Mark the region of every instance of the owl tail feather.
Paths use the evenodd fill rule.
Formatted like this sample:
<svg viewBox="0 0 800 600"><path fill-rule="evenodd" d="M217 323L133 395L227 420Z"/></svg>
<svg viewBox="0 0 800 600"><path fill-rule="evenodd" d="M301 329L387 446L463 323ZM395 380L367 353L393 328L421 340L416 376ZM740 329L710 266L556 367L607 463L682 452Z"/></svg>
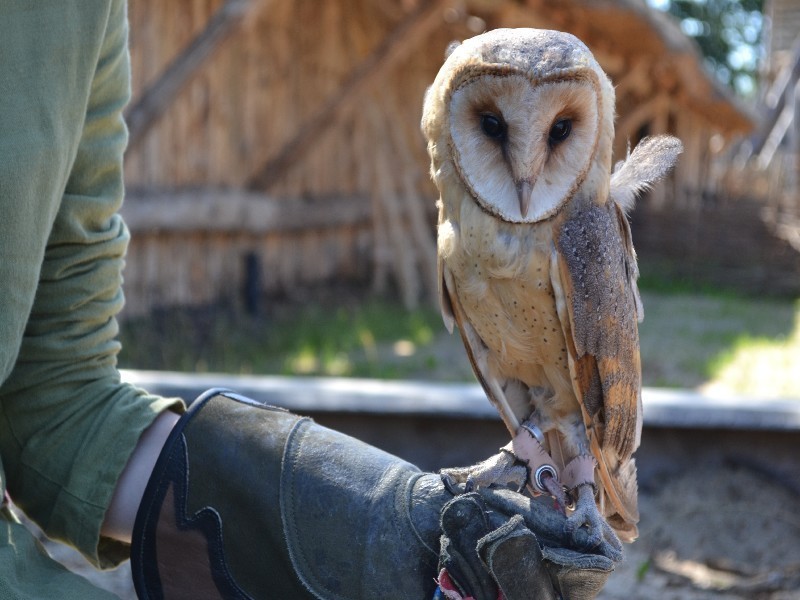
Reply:
<svg viewBox="0 0 800 600"><path fill-rule="evenodd" d="M683 145L679 139L668 135L661 135L643 138L631 154L630 149L626 159L617 163L612 174L610 182L610 195L614 200L626 213L632 210L636 198L669 173L677 162L678 156L683 150Z"/></svg>
<svg viewBox="0 0 800 600"><path fill-rule="evenodd" d="M622 541L630 543L635 540L638 535L637 525L639 518L637 497L638 492L636 464L634 458L628 458L620 463L613 450L603 451L593 437L590 441L592 453L597 460L598 466L597 473L600 479L599 496L603 498L602 509L605 517ZM614 469L614 463L618 463Z"/></svg>

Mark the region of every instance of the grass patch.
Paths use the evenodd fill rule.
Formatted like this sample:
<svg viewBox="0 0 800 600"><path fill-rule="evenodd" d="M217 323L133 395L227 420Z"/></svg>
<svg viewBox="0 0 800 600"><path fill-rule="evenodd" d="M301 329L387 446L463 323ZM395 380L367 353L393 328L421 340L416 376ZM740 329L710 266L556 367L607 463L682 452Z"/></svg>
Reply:
<svg viewBox="0 0 800 600"><path fill-rule="evenodd" d="M766 397L791 396L800 398L800 302L796 306L794 328L786 335L781 335L773 338L754 336L748 333L744 333L737 337L729 348L717 355L709 364L710 380L705 387L710 391L730 391L742 394Z"/></svg>
<svg viewBox="0 0 800 600"><path fill-rule="evenodd" d="M711 386L720 391L747 394L766 394L768 387L782 390L781 395L800 395L800 386L796 380L797 368L791 368L800 354L798 326L800 303L786 300L762 300L725 294L714 295L682 293L665 294L645 292L643 298L645 309L645 320L640 326L641 349L644 380L646 385L673 387L690 387Z"/></svg>
<svg viewBox="0 0 800 600"><path fill-rule="evenodd" d="M122 324L120 366L130 368L247 374L321 375L452 381L474 381L459 335L447 334L437 310L428 308L408 313L399 303L374 298L327 296L312 302L287 302L270 306L267 318L250 318L230 310L175 310L159 312L146 319L127 320ZM668 291L644 291L645 321L639 326L644 385L662 387L708 387L718 391L765 396L800 396L800 302L742 297L729 293L701 294L670 286Z"/></svg>
<svg viewBox="0 0 800 600"><path fill-rule="evenodd" d="M376 299L370 299L360 304L339 305L329 302L310 304L273 306L268 318L252 318L227 310L177 310L161 311L145 319L128 320L122 324L120 338L124 348L120 356L120 366L130 368L212 372L379 377L402 377L422 366L416 358L417 349L431 345L442 319L433 309L407 312L399 305ZM388 354L406 360L389 360Z"/></svg>
<svg viewBox="0 0 800 600"><path fill-rule="evenodd" d="M684 277L665 275L662 271L657 274L653 274L643 271L638 280L638 287L643 292L671 295L699 294L716 297L723 296L731 296L732 292L704 284L701 284Z"/></svg>

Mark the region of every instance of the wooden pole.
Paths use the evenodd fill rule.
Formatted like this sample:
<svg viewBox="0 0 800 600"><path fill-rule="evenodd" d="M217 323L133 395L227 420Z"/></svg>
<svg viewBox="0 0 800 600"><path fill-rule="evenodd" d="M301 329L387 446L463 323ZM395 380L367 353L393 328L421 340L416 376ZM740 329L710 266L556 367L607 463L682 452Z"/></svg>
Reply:
<svg viewBox="0 0 800 600"><path fill-rule="evenodd" d="M131 105L126 115L129 134L128 150L135 149L203 64L215 53L237 28L251 8L261 4L262 0L227 0L211 18L205 28L178 56L155 82L141 94L137 101Z"/></svg>
<svg viewBox="0 0 800 600"><path fill-rule="evenodd" d="M800 38L792 48L790 61L777 77L765 96L764 103L767 109L765 118L759 130L752 138L752 154L760 154L770 140L774 130L784 126L788 128L787 115L793 112L793 106L787 106L787 98L790 98L794 87L800 77Z"/></svg>
<svg viewBox="0 0 800 600"><path fill-rule="evenodd" d="M352 70L341 87L322 103L319 109L299 127L294 134L273 157L264 164L249 181L249 188L265 190L292 164L300 160L317 139L338 122L339 116L358 101L369 84L375 81L378 75L390 69L418 47L420 43L442 22L441 9L444 0L422 0L414 10L394 29L376 49Z"/></svg>
<svg viewBox="0 0 800 600"><path fill-rule="evenodd" d="M800 175L800 79L795 84L792 90L792 94L787 98L787 102L793 107L793 121L792 126L788 134L788 157L787 184L784 196L787 202L795 217L800 216Z"/></svg>

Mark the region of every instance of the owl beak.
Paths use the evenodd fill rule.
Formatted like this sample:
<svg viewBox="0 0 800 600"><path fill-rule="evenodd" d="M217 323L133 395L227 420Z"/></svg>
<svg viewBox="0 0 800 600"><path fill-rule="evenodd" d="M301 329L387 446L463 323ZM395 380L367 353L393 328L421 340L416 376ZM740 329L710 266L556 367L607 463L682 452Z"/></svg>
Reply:
<svg viewBox="0 0 800 600"><path fill-rule="evenodd" d="M532 193L534 184L530 179L525 179L517 182L518 201L519 201L520 213L523 218L527 217L530 206Z"/></svg>

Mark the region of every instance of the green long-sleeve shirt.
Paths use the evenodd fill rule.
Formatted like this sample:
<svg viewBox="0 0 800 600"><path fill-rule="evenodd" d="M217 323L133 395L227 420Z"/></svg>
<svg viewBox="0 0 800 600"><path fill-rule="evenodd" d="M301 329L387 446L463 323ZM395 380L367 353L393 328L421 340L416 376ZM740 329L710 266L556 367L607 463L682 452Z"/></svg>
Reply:
<svg viewBox="0 0 800 600"><path fill-rule="evenodd" d="M116 314L122 306L121 272L129 234L117 213L123 194L122 160L127 134L121 112L130 95L126 8L123 0L4 0L0 5L0 461L0 484L20 507L53 538L68 541L99 566L112 566L128 556L125 545L100 537L100 527L117 480L140 435L158 413L172 406L180 410L179 402L156 397L121 382L116 367ZM0 597L49 597L87 597L85 590L71 594L53 581L44 581L56 572L37 570L38 558L25 554L32 545L19 525L0 520Z"/></svg>

